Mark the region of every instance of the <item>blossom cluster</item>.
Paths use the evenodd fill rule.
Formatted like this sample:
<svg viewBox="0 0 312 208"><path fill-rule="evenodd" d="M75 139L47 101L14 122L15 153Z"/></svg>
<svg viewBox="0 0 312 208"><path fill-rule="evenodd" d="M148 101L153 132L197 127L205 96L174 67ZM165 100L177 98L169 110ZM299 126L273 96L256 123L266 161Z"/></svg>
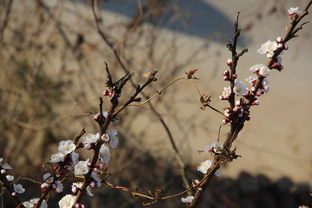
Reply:
<svg viewBox="0 0 312 208"><path fill-rule="evenodd" d="M0 177L2 182L5 177L5 180L12 186L13 192L11 193L14 197L17 194L23 194L25 192L25 188L20 184L15 183L14 180L14 176L8 174L8 171L12 170L12 167L7 163L3 163L3 158L0 158Z"/></svg>
<svg viewBox="0 0 312 208"><path fill-rule="evenodd" d="M50 162L57 164L54 168L56 175L61 175L62 166L65 170L72 171L76 177L86 176L89 172L91 180L86 189L86 193L90 196L95 196L92 192L92 188L98 187L102 187L102 180L99 175L99 171L106 169L111 157L110 149L108 145L112 148L116 148L119 143L118 132L115 130L111 130L104 134L100 135L99 133L93 134L88 134L81 138L81 142L79 144L75 145L72 140L61 141L59 144L57 153L52 155ZM70 208L74 206L78 208L82 208L85 206L82 204L74 204L76 198L76 194L81 190L83 183L81 182L76 182L72 184L72 194L68 194L63 197L59 202L59 208ZM83 160L79 160L79 154L74 151L79 150L77 149L95 150L101 139L98 157L99 161L93 166L89 159ZM51 183L53 188L58 193L63 191L63 187L59 181L54 179L53 175L48 173L44 175L44 182L41 187L42 187L43 192Z"/></svg>
<svg viewBox="0 0 312 208"><path fill-rule="evenodd" d="M271 69L276 69L279 71L283 70L282 59L280 55L284 52L283 51L289 49L285 42L280 36L274 41L269 40L262 44L260 48L256 51L260 54L265 55L270 61L268 66L261 64L256 64L250 67L249 69L252 74L245 81L249 82L250 87L247 87L245 83L242 80L238 79L238 76L233 69L233 60L227 58L226 65L230 68L223 72L223 80L231 83L232 86L224 87L223 91L219 97L222 100L227 100L231 103L231 107L225 108L224 113L224 118L222 122L225 124L240 124L247 120L250 120L249 110L251 105L259 105L258 97L269 92L269 83L267 78L269 75ZM222 154L222 146L219 142L215 142L211 145L207 146L204 150L214 154L212 155ZM200 163L197 170L205 174L209 173L209 170L213 164L212 160L207 160ZM298 7L294 8L290 8L288 12L292 20L302 14ZM183 198L180 200L188 206L193 202L195 196L188 196ZM214 174L218 176L221 175L219 168ZM235 100L236 95L239 99Z"/></svg>

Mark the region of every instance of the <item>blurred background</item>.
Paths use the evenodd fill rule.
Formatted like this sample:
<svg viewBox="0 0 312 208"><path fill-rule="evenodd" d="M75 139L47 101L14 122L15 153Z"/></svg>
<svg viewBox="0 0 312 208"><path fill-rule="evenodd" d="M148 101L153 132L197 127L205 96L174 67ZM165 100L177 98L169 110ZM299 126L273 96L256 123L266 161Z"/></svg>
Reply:
<svg viewBox="0 0 312 208"><path fill-rule="evenodd" d="M116 79L124 73L113 52L97 32L91 8L91 1L83 0L1 0L0 8L0 156L5 158L14 169L16 175L40 180L45 171L42 165L56 150L59 141L72 138L84 128L90 133L96 133L98 129L89 112L98 112L98 99L105 87L105 60ZM249 77L249 66L266 62L265 57L255 53L261 44L284 34L285 26L289 24L287 8L299 6L302 10L308 1L274 0L231 0L104 0L99 2L99 14L102 18L101 27L106 37L114 46L128 70L135 73L134 82L139 84L144 82L144 74L153 70L158 69L158 81L144 91L150 96L175 78L185 76L184 72L199 67L197 83L202 92L212 96L211 104L221 110L227 106L227 102L217 99L226 84L221 73L226 69L226 60L230 55L225 43L232 38L233 23L239 10L242 33L239 40L240 49L246 47L250 50L240 60L237 68L240 79ZM273 71L268 78L270 83L270 93L261 97L259 106L252 108L251 121L247 122L234 145L242 157L222 169L222 177L214 179L201 207L297 207L302 204L312 206L311 188L312 182L312 167L311 94L312 90L310 82L311 72L312 25L308 23L300 33L300 37L292 40L283 56L284 72ZM111 180L118 184L146 191L161 188L167 193L174 193L182 189L182 182L179 176L179 169L168 135L159 118L166 123L187 167L189 180L201 175L196 170L199 163L211 157L208 153L197 152L216 140L222 117L208 109L202 110L196 91L186 82L178 82L152 102L153 110L150 105L128 108L110 128L119 130L121 146L114 151L110 167L112 173ZM139 201L122 192L102 188L96 191L96 197L85 202L93 207L142 207ZM184 207L178 198L153 205L153 207ZM225 138L228 128L222 127L221 140ZM34 192L40 189L35 185L31 185ZM128 84L127 91L132 92L132 87ZM306 21L311 21L311 16L307 16Z"/></svg>

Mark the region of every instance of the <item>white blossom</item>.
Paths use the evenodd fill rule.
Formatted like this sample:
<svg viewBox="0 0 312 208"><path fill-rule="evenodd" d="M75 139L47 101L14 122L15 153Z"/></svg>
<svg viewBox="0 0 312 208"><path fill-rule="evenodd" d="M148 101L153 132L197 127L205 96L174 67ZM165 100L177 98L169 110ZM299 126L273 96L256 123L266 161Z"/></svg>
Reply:
<svg viewBox="0 0 312 208"><path fill-rule="evenodd" d="M96 187L101 187L102 185L102 181L98 175L94 170L91 174L92 179L96 182Z"/></svg>
<svg viewBox="0 0 312 208"><path fill-rule="evenodd" d="M109 148L105 145L103 144L100 149L99 153L99 157L102 162L102 163L107 164L109 163L111 155Z"/></svg>
<svg viewBox="0 0 312 208"><path fill-rule="evenodd" d="M75 165L74 169L74 173L76 176L83 175L87 174L89 170L88 163L89 163L89 159L85 160L87 161L80 161Z"/></svg>
<svg viewBox="0 0 312 208"><path fill-rule="evenodd" d="M233 92L234 90L234 92L237 96L246 95L248 91L248 89L243 82L238 79L235 79L234 84Z"/></svg>
<svg viewBox="0 0 312 208"><path fill-rule="evenodd" d="M259 71L259 75L264 76L262 77L267 77L269 75L270 71L271 70L267 67L263 65L260 69Z"/></svg>
<svg viewBox="0 0 312 208"><path fill-rule="evenodd" d="M83 144L85 148L90 149L92 143L96 143L99 138L100 138L100 134L98 133L96 134L88 134L84 137L82 139L82 144Z"/></svg>
<svg viewBox="0 0 312 208"><path fill-rule="evenodd" d="M207 174L208 169L211 167L212 163L212 162L211 160L207 160L202 162L201 163L198 167L197 170L203 173L203 174Z"/></svg>
<svg viewBox="0 0 312 208"><path fill-rule="evenodd" d="M274 51L277 49L278 45L276 41L273 41L269 40L267 41L261 45L261 47L256 51L260 54L266 54L267 56L267 58L271 58L274 54Z"/></svg>
<svg viewBox="0 0 312 208"><path fill-rule="evenodd" d="M2 169L9 170L13 169L12 168L8 163L4 163L6 164L1 165Z"/></svg>
<svg viewBox="0 0 312 208"><path fill-rule="evenodd" d="M224 89L222 93L221 98L226 99L231 95L231 88L229 87L224 87Z"/></svg>
<svg viewBox="0 0 312 208"><path fill-rule="evenodd" d="M51 155L51 158L50 162L56 163L60 162L64 162L65 156L63 153L58 152L58 153Z"/></svg>
<svg viewBox="0 0 312 208"><path fill-rule="evenodd" d="M182 197L181 200L183 203L192 203L192 202L194 198L194 196L189 196L185 197Z"/></svg>
<svg viewBox="0 0 312 208"><path fill-rule="evenodd" d="M72 192L75 193L76 193L79 188L80 190L83 184L82 182L77 182L79 183L73 183L72 186ZM91 188L89 185L86 189L87 193L90 197L91 197L95 195L91 192Z"/></svg>
<svg viewBox="0 0 312 208"><path fill-rule="evenodd" d="M118 146L119 142L119 138L117 137L118 131L116 130L112 130L108 132L109 140L109 142L112 148L116 148Z"/></svg>
<svg viewBox="0 0 312 208"><path fill-rule="evenodd" d="M109 138L108 134L103 134L101 137L102 140L107 143L109 142Z"/></svg>
<svg viewBox="0 0 312 208"><path fill-rule="evenodd" d="M257 64L253 65L251 68L250 66L250 70L251 72L260 74L260 75L265 77L268 76L270 71L269 68L262 64Z"/></svg>
<svg viewBox="0 0 312 208"><path fill-rule="evenodd" d="M290 9L288 9L288 10L289 15L294 15L294 14L298 15L298 16L302 14L302 11L299 10L299 7L290 7Z"/></svg>
<svg viewBox="0 0 312 208"><path fill-rule="evenodd" d="M45 183L49 183L47 184L53 183L54 179L52 175L49 173L47 173L43 175L43 179Z"/></svg>
<svg viewBox="0 0 312 208"><path fill-rule="evenodd" d="M58 152L59 152L65 155L70 153L74 151L76 149L76 145L74 144L72 140L65 140L67 141L62 141L59 143Z"/></svg>
<svg viewBox="0 0 312 208"><path fill-rule="evenodd" d="M24 207L27 208L34 208L37 203L39 202L39 198L33 198L35 199L31 199L30 201L23 202ZM44 199L41 203L39 208L47 208L48 206L46 201Z"/></svg>
<svg viewBox="0 0 312 208"><path fill-rule="evenodd" d="M255 74L253 74L246 79L244 80L246 81L250 84L251 84L258 79L258 76Z"/></svg>
<svg viewBox="0 0 312 208"><path fill-rule="evenodd" d="M14 176L10 175L6 175L6 179L10 182L14 180Z"/></svg>
<svg viewBox="0 0 312 208"><path fill-rule="evenodd" d="M74 196L70 194L66 195L58 202L60 208L72 208L72 205L73 207L76 199L76 196Z"/></svg>
<svg viewBox="0 0 312 208"><path fill-rule="evenodd" d="M215 150L216 148L220 148L221 147L221 143L219 142L213 142L212 144L205 147L204 150L206 151L210 151L211 149Z"/></svg>
<svg viewBox="0 0 312 208"><path fill-rule="evenodd" d="M53 185L54 190L55 188L56 193L60 193L63 192L63 188L64 188L62 183L60 183L62 182L58 180L56 181L55 182Z"/></svg>
<svg viewBox="0 0 312 208"><path fill-rule="evenodd" d="M25 192L25 190L21 184L13 184L14 193L15 192L21 194Z"/></svg>
<svg viewBox="0 0 312 208"><path fill-rule="evenodd" d="M74 167L79 161L79 154L75 152L72 152L71 155L71 166L67 168L70 170L72 170Z"/></svg>
<svg viewBox="0 0 312 208"><path fill-rule="evenodd" d="M262 82L262 87L263 85L264 92L267 92L265 93L269 92L270 87L269 89L269 83L267 79L265 77Z"/></svg>

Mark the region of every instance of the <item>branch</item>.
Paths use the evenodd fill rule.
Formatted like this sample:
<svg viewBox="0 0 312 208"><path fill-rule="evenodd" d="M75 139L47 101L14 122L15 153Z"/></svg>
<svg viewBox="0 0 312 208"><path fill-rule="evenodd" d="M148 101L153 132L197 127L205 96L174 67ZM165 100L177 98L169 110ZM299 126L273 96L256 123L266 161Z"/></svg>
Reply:
<svg viewBox="0 0 312 208"><path fill-rule="evenodd" d="M101 20L98 16L95 9L95 0L91 1L92 6L92 10L95 20L96 24L96 28L99 34L103 40L112 51L117 61L123 70L123 71L127 73L129 71L124 63L121 58L116 48L112 42L110 42L100 27ZM162 118L158 111L155 108L149 101L148 104L150 108L155 115L159 120L167 134L170 141L172 145L174 144L175 146L175 142L172 136L172 134L166 123ZM181 176L183 181L187 182L187 183L184 184L186 187L189 186L188 181L186 177L186 171L183 171L183 175ZM136 84L134 83L132 79L130 79L130 82L133 87L136 88ZM181 158L181 160L178 164L182 161L183 165L179 167L184 170L185 165L184 164L183 160ZM143 92L141 92L142 96L146 99L148 99L148 96Z"/></svg>

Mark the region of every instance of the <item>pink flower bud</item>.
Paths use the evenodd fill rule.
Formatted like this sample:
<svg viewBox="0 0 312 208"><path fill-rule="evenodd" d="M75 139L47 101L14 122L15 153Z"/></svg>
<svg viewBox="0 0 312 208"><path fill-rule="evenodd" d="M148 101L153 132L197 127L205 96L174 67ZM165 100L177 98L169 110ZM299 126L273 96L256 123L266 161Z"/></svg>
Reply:
<svg viewBox="0 0 312 208"><path fill-rule="evenodd" d="M100 122L101 116L99 112L98 115L97 113L94 117L94 120L98 122L99 120Z"/></svg>
<svg viewBox="0 0 312 208"><path fill-rule="evenodd" d="M90 184L90 185L92 188L96 187L96 184L93 180Z"/></svg>
<svg viewBox="0 0 312 208"><path fill-rule="evenodd" d="M223 72L224 77L225 76L229 76L229 71L227 70Z"/></svg>
<svg viewBox="0 0 312 208"><path fill-rule="evenodd" d="M88 150L92 149L91 148L91 144L90 143L86 143L85 145L84 143L84 148Z"/></svg>
<svg viewBox="0 0 312 208"><path fill-rule="evenodd" d="M232 59L228 59L226 63L227 63L227 66L231 66L233 63Z"/></svg>
<svg viewBox="0 0 312 208"><path fill-rule="evenodd" d="M287 50L288 50L288 46L284 44L284 48L282 49Z"/></svg>
<svg viewBox="0 0 312 208"><path fill-rule="evenodd" d="M0 170L1 174L5 174L6 172L7 171L3 169L1 171Z"/></svg>
<svg viewBox="0 0 312 208"><path fill-rule="evenodd" d="M103 93L104 96L108 96L110 97L114 94L112 92L108 90L104 90Z"/></svg>
<svg viewBox="0 0 312 208"><path fill-rule="evenodd" d="M43 183L42 185L41 183L41 189L45 189L49 186L48 185L47 183Z"/></svg>
<svg viewBox="0 0 312 208"><path fill-rule="evenodd" d="M281 43L280 43L276 46L280 49L284 49L284 45Z"/></svg>
<svg viewBox="0 0 312 208"><path fill-rule="evenodd" d="M16 192L12 192L12 196L16 196Z"/></svg>
<svg viewBox="0 0 312 208"><path fill-rule="evenodd" d="M259 100L256 100L251 103L254 105L259 105L260 101L259 103Z"/></svg>
<svg viewBox="0 0 312 208"><path fill-rule="evenodd" d="M277 63L273 63L275 64L272 64L273 69L274 68L278 68L279 64Z"/></svg>
<svg viewBox="0 0 312 208"><path fill-rule="evenodd" d="M104 168L104 165L101 163L96 166L101 170Z"/></svg>
<svg viewBox="0 0 312 208"><path fill-rule="evenodd" d="M281 37L277 37L276 41L277 43L281 43L282 42L282 38Z"/></svg>
<svg viewBox="0 0 312 208"><path fill-rule="evenodd" d="M75 187L72 187L72 192L75 193L77 192L77 187L73 186Z"/></svg>
<svg viewBox="0 0 312 208"><path fill-rule="evenodd" d="M236 79L238 77L237 74L232 74L232 79Z"/></svg>

